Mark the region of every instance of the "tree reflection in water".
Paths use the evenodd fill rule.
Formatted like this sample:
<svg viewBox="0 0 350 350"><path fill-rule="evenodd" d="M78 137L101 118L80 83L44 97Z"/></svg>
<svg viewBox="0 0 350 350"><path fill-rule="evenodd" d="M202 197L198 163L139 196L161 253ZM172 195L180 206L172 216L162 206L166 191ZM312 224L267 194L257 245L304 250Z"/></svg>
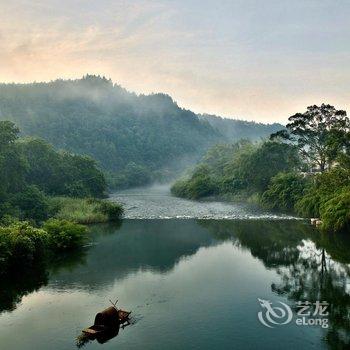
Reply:
<svg viewBox="0 0 350 350"><path fill-rule="evenodd" d="M294 303L298 301L326 301L330 304L327 310L329 326L326 330L325 339L330 349L340 349L349 348L350 343L350 239L347 235L321 233L304 222L286 221L265 222L247 221L199 221L200 225L207 227L217 239L226 240L230 239L240 246L249 250L253 256L261 260L267 268L275 270L281 278L278 284L271 283L271 290L279 295L285 296Z"/></svg>
<svg viewBox="0 0 350 350"><path fill-rule="evenodd" d="M21 301L22 297L36 291L48 283L50 274L63 270L72 270L79 265L84 264L86 256L86 248L65 254L62 254L58 257L53 258L48 262L46 258L40 261L33 267L29 269L24 268L20 271L11 271L11 273L0 276L0 313L6 311L13 311Z"/></svg>

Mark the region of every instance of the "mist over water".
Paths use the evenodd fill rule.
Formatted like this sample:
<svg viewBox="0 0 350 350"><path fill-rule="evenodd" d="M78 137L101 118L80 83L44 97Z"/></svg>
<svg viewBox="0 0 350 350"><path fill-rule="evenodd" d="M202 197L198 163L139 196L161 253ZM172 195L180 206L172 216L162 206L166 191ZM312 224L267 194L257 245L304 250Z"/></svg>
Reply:
<svg viewBox="0 0 350 350"><path fill-rule="evenodd" d="M166 185L155 185L148 187L139 188L126 190L114 193L109 197L113 201L117 201L123 204L125 211L124 217L128 219L188 219L192 218L197 219L298 219L295 217L283 214L275 214L245 203L240 203L222 202L215 200L197 201L193 201L172 196L170 192L170 184Z"/></svg>

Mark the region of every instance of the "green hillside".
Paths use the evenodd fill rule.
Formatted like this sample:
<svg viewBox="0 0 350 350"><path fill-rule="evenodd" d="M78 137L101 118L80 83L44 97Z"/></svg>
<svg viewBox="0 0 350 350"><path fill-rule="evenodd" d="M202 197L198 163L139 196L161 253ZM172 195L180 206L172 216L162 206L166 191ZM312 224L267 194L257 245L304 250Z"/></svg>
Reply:
<svg viewBox="0 0 350 350"><path fill-rule="evenodd" d="M203 118L188 110L182 109L166 94L137 95L129 92L105 78L88 75L81 79L75 80L58 80L47 83L17 84L0 84L0 119L14 121L24 135L37 136L46 140L57 148L80 154L92 156L104 170L109 173L109 181L117 187L125 187L139 185L169 177L203 155L208 148L214 144L230 141L240 138L248 138L255 139L275 131L275 127L239 121L225 120L226 124L232 125L232 129L237 129L237 133L224 134L222 128L211 122L210 117Z"/></svg>

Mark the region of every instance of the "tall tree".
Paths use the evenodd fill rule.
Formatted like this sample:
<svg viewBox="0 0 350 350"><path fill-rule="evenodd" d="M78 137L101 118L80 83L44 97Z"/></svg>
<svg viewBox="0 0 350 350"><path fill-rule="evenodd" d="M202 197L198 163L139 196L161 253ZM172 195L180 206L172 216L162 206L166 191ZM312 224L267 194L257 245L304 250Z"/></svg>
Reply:
<svg viewBox="0 0 350 350"><path fill-rule="evenodd" d="M14 193L23 189L24 183L24 177L26 169L26 164L21 154L16 146L15 142L18 138L19 130L15 125L15 124L9 121L0 121L0 206L7 198L8 194Z"/></svg>
<svg viewBox="0 0 350 350"><path fill-rule="evenodd" d="M328 104L323 104L320 106L314 105L308 107L306 112L302 113L298 113L290 117L285 129L270 135L270 139L281 138L296 144L301 155L311 168L317 167L321 172L331 167L338 154L346 147L346 139L350 129L349 120L345 110L337 110L335 107Z"/></svg>

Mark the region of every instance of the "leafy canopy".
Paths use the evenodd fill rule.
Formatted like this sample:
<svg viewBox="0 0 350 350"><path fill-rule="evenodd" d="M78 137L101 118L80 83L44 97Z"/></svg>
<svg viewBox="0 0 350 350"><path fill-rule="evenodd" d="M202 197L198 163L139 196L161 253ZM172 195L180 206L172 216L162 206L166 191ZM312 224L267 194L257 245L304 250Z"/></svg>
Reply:
<svg viewBox="0 0 350 350"><path fill-rule="evenodd" d="M350 129L349 120L345 111L335 109L335 107L328 104L323 104L320 106L314 105L308 107L306 112L302 113L298 113L288 118L289 122L284 130L279 131L271 135L271 139L280 138L296 144L302 157L306 161L310 168L317 168L321 171L331 167L338 154L345 146L347 142L347 135Z"/></svg>

